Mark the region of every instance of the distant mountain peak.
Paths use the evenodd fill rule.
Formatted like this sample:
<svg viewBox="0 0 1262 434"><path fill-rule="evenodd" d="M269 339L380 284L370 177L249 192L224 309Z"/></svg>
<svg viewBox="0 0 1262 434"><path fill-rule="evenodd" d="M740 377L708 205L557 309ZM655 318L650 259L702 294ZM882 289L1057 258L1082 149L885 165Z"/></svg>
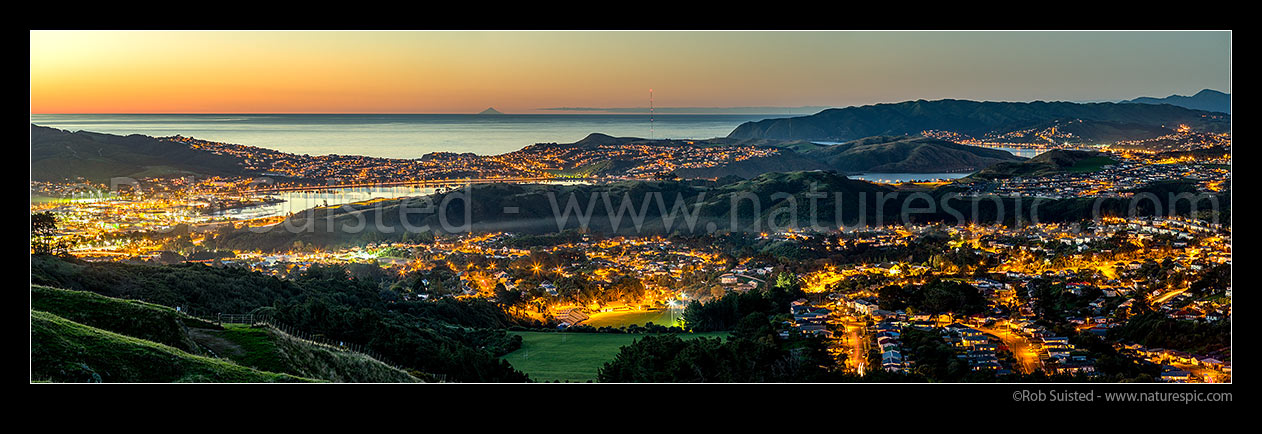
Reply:
<svg viewBox="0 0 1262 434"><path fill-rule="evenodd" d="M505 114L497 110L492 107L488 107L488 108L477 114L482 115L498 115Z"/></svg>

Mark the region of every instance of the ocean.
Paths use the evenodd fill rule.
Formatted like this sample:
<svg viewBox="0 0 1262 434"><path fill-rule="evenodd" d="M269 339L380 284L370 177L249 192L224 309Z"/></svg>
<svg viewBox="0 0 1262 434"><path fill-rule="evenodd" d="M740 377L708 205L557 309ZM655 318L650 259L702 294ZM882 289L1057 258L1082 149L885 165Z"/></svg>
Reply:
<svg viewBox="0 0 1262 434"><path fill-rule="evenodd" d="M31 114L31 123L72 131L81 130L121 135L138 134L158 137L177 135L213 141L260 147L298 154L320 155L335 154L410 159L432 152L474 153L481 155L493 155L511 152L535 143L571 143L597 132L619 137L694 139L724 137L743 122L792 116L788 115L676 114L654 116L651 133L649 116L636 114L513 114L491 115L450 114L98 114Z"/></svg>

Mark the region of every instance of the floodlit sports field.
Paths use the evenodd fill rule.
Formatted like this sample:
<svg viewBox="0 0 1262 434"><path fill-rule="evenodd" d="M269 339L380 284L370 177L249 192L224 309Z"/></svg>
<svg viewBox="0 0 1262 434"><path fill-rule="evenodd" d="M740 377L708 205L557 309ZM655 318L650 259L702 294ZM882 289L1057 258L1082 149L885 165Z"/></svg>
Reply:
<svg viewBox="0 0 1262 434"><path fill-rule="evenodd" d="M673 310L665 309L646 311L600 312L591 314L591 318L581 324L597 328L607 326L618 328L633 325L644 326L648 323L664 326L683 326L683 309L677 309Z"/></svg>
<svg viewBox="0 0 1262 434"><path fill-rule="evenodd" d="M515 368L526 373L535 381L561 381L578 382L595 381L600 367L614 358L621 348L647 335L640 334L580 333L546 332L509 332L523 337L522 348L503 357ZM715 333L691 333L678 335L684 338L708 337L713 338L727 336L726 331Z"/></svg>

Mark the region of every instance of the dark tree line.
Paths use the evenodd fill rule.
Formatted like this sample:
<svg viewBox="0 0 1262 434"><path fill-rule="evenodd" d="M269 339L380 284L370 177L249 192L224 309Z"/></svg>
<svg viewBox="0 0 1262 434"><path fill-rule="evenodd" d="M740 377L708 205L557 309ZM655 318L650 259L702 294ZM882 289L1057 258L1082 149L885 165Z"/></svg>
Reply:
<svg viewBox="0 0 1262 434"><path fill-rule="evenodd" d="M689 330L696 332L723 331L731 329L750 314L758 313L771 316L783 314L788 314L792 301L802 298L806 295L796 284L783 285L779 284L767 288L765 292L756 290L743 293L732 292L707 304L694 300L689 303L684 312L684 323Z"/></svg>
<svg viewBox="0 0 1262 434"><path fill-rule="evenodd" d="M599 382L835 382L856 380L837 369L840 365L827 354L823 339L799 337L785 340L776 337L776 328L771 317L764 313L754 312L741 319L726 340L715 338L700 338L684 339L676 335L647 336L623 347L613 360L605 364L598 372Z"/></svg>
<svg viewBox="0 0 1262 434"><path fill-rule="evenodd" d="M985 312L989 304L978 289L964 282L935 279L923 285L888 285L878 291L880 308L886 310L900 310L911 308L916 312L931 313L943 313L972 314Z"/></svg>

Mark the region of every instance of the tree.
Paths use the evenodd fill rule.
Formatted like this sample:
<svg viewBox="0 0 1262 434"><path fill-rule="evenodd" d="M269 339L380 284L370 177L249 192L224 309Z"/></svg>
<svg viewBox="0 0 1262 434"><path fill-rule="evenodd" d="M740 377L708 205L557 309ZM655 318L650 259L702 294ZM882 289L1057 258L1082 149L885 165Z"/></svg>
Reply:
<svg viewBox="0 0 1262 434"><path fill-rule="evenodd" d="M70 243L64 240L56 240L57 226L56 216L52 213L48 211L37 213L31 215L31 240L32 254L41 255L61 255L66 254L70 247Z"/></svg>
<svg viewBox="0 0 1262 434"><path fill-rule="evenodd" d="M786 289L795 286L795 281L794 276L788 273L780 273L777 277L775 285L776 288Z"/></svg>
<svg viewBox="0 0 1262 434"><path fill-rule="evenodd" d="M497 283L494 290L496 301L503 306L510 307L516 306L522 301L522 297L520 291L512 290L508 290L505 285L501 283Z"/></svg>

